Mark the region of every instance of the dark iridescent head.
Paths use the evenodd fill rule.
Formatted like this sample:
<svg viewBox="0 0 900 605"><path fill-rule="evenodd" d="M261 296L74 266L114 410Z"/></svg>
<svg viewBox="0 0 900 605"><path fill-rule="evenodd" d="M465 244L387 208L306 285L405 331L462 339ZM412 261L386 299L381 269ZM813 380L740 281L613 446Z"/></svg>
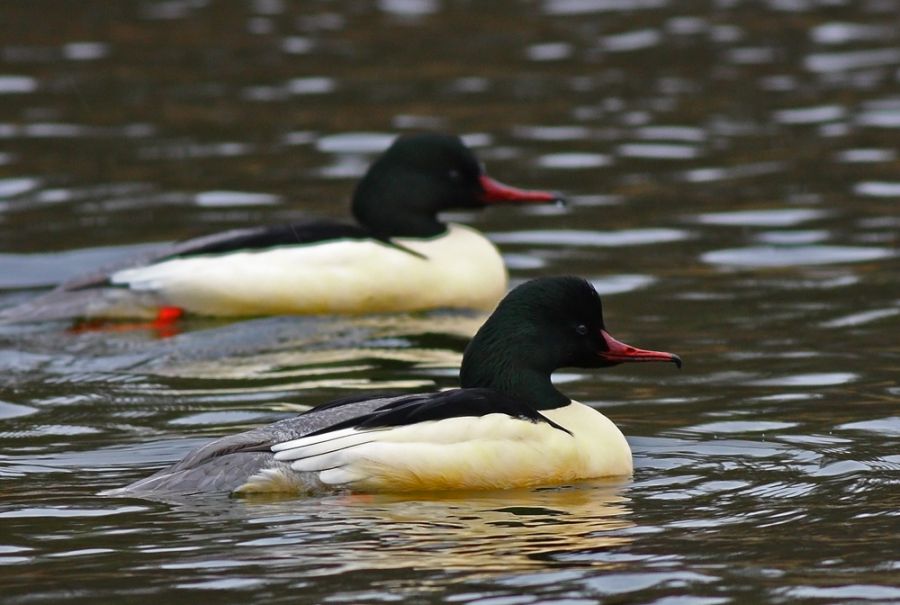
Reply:
<svg viewBox="0 0 900 605"><path fill-rule="evenodd" d="M606 330L600 297L588 281L575 277L551 277L532 280L515 288L504 298L467 347L461 369L461 383L463 387L479 387L498 388L529 399L531 392L546 390L550 385L550 374L557 369L567 367L594 368L606 367L628 362L672 362L681 368L681 358L670 353L638 349L614 339Z"/></svg>
<svg viewBox="0 0 900 605"><path fill-rule="evenodd" d="M553 202L559 200L559 196L548 192L520 190L503 185L485 175L480 164L470 149L457 136L438 134L402 135L373 163L358 185L353 198L352 211L358 221L380 236L428 237L442 233L446 227L436 218L439 213L446 210L479 208L492 203L507 202Z"/></svg>

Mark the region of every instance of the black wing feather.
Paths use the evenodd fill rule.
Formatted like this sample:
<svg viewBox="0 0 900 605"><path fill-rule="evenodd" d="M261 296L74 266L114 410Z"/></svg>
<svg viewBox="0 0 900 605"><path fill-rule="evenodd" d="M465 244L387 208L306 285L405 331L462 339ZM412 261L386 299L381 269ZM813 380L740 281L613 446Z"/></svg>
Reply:
<svg viewBox="0 0 900 605"><path fill-rule="evenodd" d="M242 250L259 250L288 245L309 244L338 239L358 239L373 238L372 234L360 226L338 222L315 220L316 221L299 222L246 229L241 229L205 237L196 238L177 244L163 256L159 257L157 261L201 255L227 253Z"/></svg>
<svg viewBox="0 0 900 605"><path fill-rule="evenodd" d="M310 433L306 436L320 435L346 428L368 429L383 428L410 425L422 422L461 417L476 417L494 413L501 413L516 418L536 423L543 422L567 433L571 432L542 415L539 411L526 403L491 389L473 388L465 388L433 393L412 395L393 400L369 413L348 419ZM314 414L322 406L307 413Z"/></svg>

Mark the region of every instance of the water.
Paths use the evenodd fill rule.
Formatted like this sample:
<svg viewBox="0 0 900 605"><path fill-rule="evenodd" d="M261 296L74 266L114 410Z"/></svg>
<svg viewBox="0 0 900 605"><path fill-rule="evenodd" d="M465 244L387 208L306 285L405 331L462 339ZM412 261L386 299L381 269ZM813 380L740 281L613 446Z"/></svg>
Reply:
<svg viewBox="0 0 900 605"><path fill-rule="evenodd" d="M630 438L637 462L634 478L521 492L263 499L194 498L172 502L102 498L95 493L146 475L213 437L277 420L354 389L422 390L453 385L462 349L481 317L450 312L366 318L265 318L241 322L189 319L180 334L71 332L65 324L0 328L0 602L11 603L181 602L362 603L405 601L498 605L613 602L704 605L747 602L892 603L900 601L900 416L897 235L900 38L894 2L710 2L545 0L525 3L389 0L376 3L251 1L228 3L127 1L82 3L67 10L29 1L0 7L5 33L0 44L0 305L10 305L85 269L185 236L309 214L343 216L354 179L397 132L437 128L464 134L496 178L521 186L564 190L570 207L498 208L454 217L490 234L504 250L514 284L538 275L575 272L592 280L604 294L610 331L628 343L681 354L685 369L644 366L558 373L561 389L609 414Z"/></svg>

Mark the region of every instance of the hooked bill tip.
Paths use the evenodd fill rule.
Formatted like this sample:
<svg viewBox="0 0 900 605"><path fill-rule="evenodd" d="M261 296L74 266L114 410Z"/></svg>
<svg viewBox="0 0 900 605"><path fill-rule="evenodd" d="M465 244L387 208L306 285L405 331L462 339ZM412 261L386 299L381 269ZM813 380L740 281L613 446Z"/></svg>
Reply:
<svg viewBox="0 0 900 605"><path fill-rule="evenodd" d="M672 361L676 366L679 369L681 369L683 365L683 361L682 360L678 355L672 354L671 353Z"/></svg>

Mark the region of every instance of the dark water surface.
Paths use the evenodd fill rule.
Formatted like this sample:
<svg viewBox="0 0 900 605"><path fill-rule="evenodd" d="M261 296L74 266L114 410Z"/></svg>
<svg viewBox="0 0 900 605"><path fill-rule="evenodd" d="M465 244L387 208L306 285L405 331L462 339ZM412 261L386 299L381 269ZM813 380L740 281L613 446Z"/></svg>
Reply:
<svg viewBox="0 0 900 605"><path fill-rule="evenodd" d="M567 393L602 410L623 428L636 451L634 479L509 493L268 499L195 498L167 503L95 496L166 465L210 438L269 422L354 389L428 389L453 385L460 354L480 317L445 313L348 319L268 318L232 323L194 318L170 339L146 332L71 334L66 324L0 327L0 600L4 603L335 603L420 602L507 605L538 603L900 603L900 292L896 241L900 223L900 23L894 0L798 0L682 2L667 0L556 0L509 2L402 0L317 2L173 0L56 2L32 0L0 5L0 303L18 302L73 274L160 242L241 225L280 221L304 212L342 216L355 178L396 133L431 128L462 133L501 181L564 191L573 201L568 208L504 208L454 217L489 233L505 253L514 282L544 274L577 273L593 279L605 296L609 328L627 343L681 353L686 368L640 366L558 374Z"/></svg>

